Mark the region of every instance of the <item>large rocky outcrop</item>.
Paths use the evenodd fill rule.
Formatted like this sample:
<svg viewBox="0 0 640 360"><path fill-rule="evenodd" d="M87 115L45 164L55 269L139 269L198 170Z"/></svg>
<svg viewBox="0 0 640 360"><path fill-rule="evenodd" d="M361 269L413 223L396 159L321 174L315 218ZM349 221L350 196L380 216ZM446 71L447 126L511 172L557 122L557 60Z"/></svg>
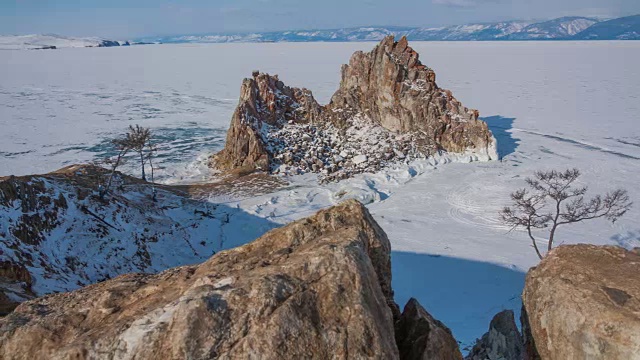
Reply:
<svg viewBox="0 0 640 360"><path fill-rule="evenodd" d="M290 358L369 358L392 359L399 357L394 334L394 319L399 317L391 288L390 244L385 234L359 202L353 200L268 233L250 244L220 253L201 265L176 268L154 275L129 274L69 293L51 295L21 304L15 311L0 321L0 358L95 359L108 358L125 359ZM430 325L435 321L422 311L419 317L426 317ZM421 329L411 331L419 338ZM449 344L455 339L438 339Z"/></svg>
<svg viewBox="0 0 640 360"><path fill-rule="evenodd" d="M420 62L418 55L408 44L405 37L397 42L391 36L386 38L369 53L355 52L348 65L343 65L341 85L327 106L322 107L314 100L310 90L287 87L275 76L254 72L253 77L243 82L238 106L232 118L225 148L212 158L211 166L225 172L232 170L246 172L258 169L273 172L296 173L312 172L321 173L326 180L342 179L363 171L376 171L391 164L446 152L466 155L467 161L497 159L495 140L485 123L478 119L478 111L465 108L449 91L439 88L435 82L435 72Z"/></svg>
<svg viewBox="0 0 640 360"><path fill-rule="evenodd" d="M354 111L362 113L383 127L396 133L419 132L419 140L427 142L423 146L459 153L471 149L487 149L494 141L486 123L478 120L479 112L465 108L449 91L439 88L435 81L436 76L434 71L421 63L419 56L408 44L406 36L396 43L392 37L387 37L369 53L357 52L352 56L349 64L342 67L342 77L339 90L332 97L330 107L344 120L344 115ZM347 109L350 111L335 111L339 109Z"/></svg>
<svg viewBox="0 0 640 360"><path fill-rule="evenodd" d="M574 245L559 247L552 250L542 262L528 273L523 294L525 336L529 358L554 359L640 359L640 276L640 255L621 248L609 246Z"/></svg>
<svg viewBox="0 0 640 360"><path fill-rule="evenodd" d="M221 152L215 155L214 160L216 167L222 170L234 170L239 168L258 169L268 170L273 152L268 150L266 140L266 133L269 128L281 128L289 121L300 123L310 122L319 117L321 109L309 90L287 87L275 76L254 72L253 77L244 80L241 87L239 103L233 115L230 128L227 133L226 146Z"/></svg>

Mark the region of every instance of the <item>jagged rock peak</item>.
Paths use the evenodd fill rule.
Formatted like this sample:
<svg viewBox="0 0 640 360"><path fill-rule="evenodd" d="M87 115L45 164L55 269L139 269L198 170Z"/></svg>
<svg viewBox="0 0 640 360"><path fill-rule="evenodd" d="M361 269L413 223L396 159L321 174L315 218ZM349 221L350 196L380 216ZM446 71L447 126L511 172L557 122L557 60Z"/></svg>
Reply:
<svg viewBox="0 0 640 360"><path fill-rule="evenodd" d="M321 108L309 90L289 87L279 80L278 75L271 75L254 71L251 78L244 79L241 87L239 103L233 115L230 128L227 135L225 148L212 159L216 168L225 171L243 169L250 171L255 169L268 170L271 162L272 151L267 150L267 139L270 129L279 129L288 122L301 123L311 122L320 116Z"/></svg>
<svg viewBox="0 0 640 360"><path fill-rule="evenodd" d="M464 358L467 360L496 360L500 359L511 360L519 360L523 359L524 354L522 337L519 332L516 324L514 314L512 310L504 310L494 316L489 327L489 331L482 336L476 343L469 354Z"/></svg>
<svg viewBox="0 0 640 360"><path fill-rule="evenodd" d="M327 106L320 107L308 89L288 88L275 76L254 72L253 77L243 82L239 104L232 118L225 148L213 157L211 165L219 170L249 172L255 170L293 174L309 172L321 173L326 180L339 180L361 172L374 172L392 164L431 156L444 151L468 156L469 161L497 159L495 139L484 122L478 119L478 111L466 108L448 91L439 88L435 82L435 73L420 62L418 53L409 46L405 37L396 43L392 36L386 38L369 53L355 52L348 65L343 65L341 85Z"/></svg>
<svg viewBox="0 0 640 360"><path fill-rule="evenodd" d="M388 36L369 53L357 52L352 56L348 65L343 65L340 88L332 98L331 107L335 109L350 109L350 111L333 111L344 120L354 111L362 113L385 128L399 133L418 132L424 135L420 139L423 147L459 153L471 149L478 149L485 153L492 152L490 148L495 142L487 124L478 120L479 112L465 107L454 97L450 91L439 88L435 81L436 77L434 71L421 63L418 54L409 46L405 36L397 43L393 36Z"/></svg>
<svg viewBox="0 0 640 360"><path fill-rule="evenodd" d="M23 303L13 312L0 320L0 359L70 358L81 359L136 359L273 358L365 358L398 359L398 350L394 335L394 319L399 316L391 288L390 245L388 238L362 204L352 200L310 217L271 231L247 245L219 253L200 265L174 268L155 275L132 274L125 275L72 292L52 295Z"/></svg>
<svg viewBox="0 0 640 360"><path fill-rule="evenodd" d="M420 304L416 299L411 298L405 306L403 312L395 326L395 334L401 359L421 359L428 360L433 359L462 360L462 356L460 352L459 347L449 328L439 321L433 318Z"/></svg>

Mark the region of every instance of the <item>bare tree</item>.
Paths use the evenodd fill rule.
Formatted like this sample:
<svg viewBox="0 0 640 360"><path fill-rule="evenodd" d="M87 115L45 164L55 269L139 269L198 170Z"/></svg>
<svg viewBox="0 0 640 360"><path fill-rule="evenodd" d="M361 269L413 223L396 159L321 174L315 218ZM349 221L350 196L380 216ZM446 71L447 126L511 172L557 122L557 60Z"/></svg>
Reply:
<svg viewBox="0 0 640 360"><path fill-rule="evenodd" d="M600 218L605 218L613 223L630 209L632 204L626 191L621 189L615 190L604 195L597 195L590 199L584 199L588 187L575 184L580 175L579 169L571 169L563 172L555 171L537 171L533 177L525 180L530 189L521 189L511 194L513 202L512 207L505 207L500 213L502 221L513 229L520 228L526 229L535 250L539 258L544 258L537 245L536 238L532 235L532 230L550 227L547 251L552 249L558 226Z"/></svg>
<svg viewBox="0 0 640 360"><path fill-rule="evenodd" d="M124 157L130 150L130 148L126 136L123 138L117 138L112 140L111 142L114 147L117 151L117 154L114 159L107 160L112 166L112 170L109 177L106 187L101 185L99 191L99 195L102 200L108 192L112 184L112 181L118 166L120 165Z"/></svg>
<svg viewBox="0 0 640 360"><path fill-rule="evenodd" d="M146 181L145 164L148 158L144 153L148 143L151 137L151 132L149 128L140 127L139 125L131 126L130 124L128 133L126 134L125 141L130 149L138 154L140 159L141 165L141 174L142 180Z"/></svg>

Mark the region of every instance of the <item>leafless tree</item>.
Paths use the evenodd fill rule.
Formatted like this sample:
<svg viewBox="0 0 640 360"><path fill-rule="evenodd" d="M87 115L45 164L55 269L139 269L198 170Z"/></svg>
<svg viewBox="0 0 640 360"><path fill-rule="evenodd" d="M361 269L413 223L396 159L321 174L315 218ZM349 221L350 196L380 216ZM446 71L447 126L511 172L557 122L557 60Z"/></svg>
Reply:
<svg viewBox="0 0 640 360"><path fill-rule="evenodd" d="M590 199L584 199L588 187L575 184L580 175L579 169L570 169L563 172L557 171L537 171L533 177L525 180L530 189L520 189L510 195L514 205L504 208L500 213L502 221L513 229L520 228L526 229L535 250L539 258L544 258L537 245L536 238L532 235L532 230L550 227L547 251L552 249L558 226L600 218L605 218L613 223L630 209L632 204L626 191L621 189L616 190L603 195L597 195Z"/></svg>
<svg viewBox="0 0 640 360"><path fill-rule="evenodd" d="M133 151L137 153L140 159L141 165L141 174L142 180L146 181L145 166L146 161L149 159L145 154L145 150L149 141L151 137L151 132L149 128L140 127L139 125L131 126L130 124L128 132L125 137L125 141L128 147Z"/></svg>
<svg viewBox="0 0 640 360"><path fill-rule="evenodd" d="M112 184L113 178L118 167L122 162L124 157L130 150L126 136L125 137L113 139L111 142L114 147L117 151L117 155L112 159L108 159L107 163L111 163L112 169L106 186L100 186L99 193L100 198L104 200L104 197L108 192Z"/></svg>

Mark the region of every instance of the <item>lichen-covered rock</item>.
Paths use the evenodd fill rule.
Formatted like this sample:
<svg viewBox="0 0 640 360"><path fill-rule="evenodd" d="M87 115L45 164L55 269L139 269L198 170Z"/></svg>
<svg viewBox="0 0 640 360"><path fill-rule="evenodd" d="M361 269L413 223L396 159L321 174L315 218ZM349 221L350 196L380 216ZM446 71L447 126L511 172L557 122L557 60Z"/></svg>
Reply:
<svg viewBox="0 0 640 360"><path fill-rule="evenodd" d="M462 359L458 344L449 329L442 323L431 316L419 303L416 299L412 298L406 305L402 314L396 323L395 328L395 334L401 359L410 360L424 360L441 359L451 360Z"/></svg>
<svg viewBox="0 0 640 360"><path fill-rule="evenodd" d="M529 358L554 359L590 359L625 360L640 359L640 276L640 255L621 248L610 246L574 245L559 247L551 251L540 264L527 274L523 296L525 312L524 326Z"/></svg>
<svg viewBox="0 0 640 360"><path fill-rule="evenodd" d="M241 91L240 102L233 116L224 149L212 157L211 166L224 172L235 171L248 172L256 170L294 174L309 172L321 173L324 180L338 180L363 172L374 172L392 164L431 156L442 152L463 153L473 160L497 160L496 143L486 123L478 119L478 111L465 108L449 91L439 88L435 82L435 73L420 62L417 53L409 47L405 37L397 42L391 36L386 38L369 53L355 52L348 65L343 65L341 85L327 106L320 107L309 90L286 87L277 77L255 72L253 78L244 80ZM342 161L336 161L336 155L340 155Z"/></svg>
<svg viewBox="0 0 640 360"><path fill-rule="evenodd" d="M353 200L270 232L250 244L220 253L200 265L175 268L156 275L130 274L67 293L51 295L21 304L12 314L0 320L0 359L125 359L294 358L364 358L395 359L399 357L394 337L394 315L397 311L391 288L390 244L385 234L362 205Z"/></svg>
<svg viewBox="0 0 640 360"><path fill-rule="evenodd" d="M490 324L489 331L482 336L473 347L471 351L465 358L467 360L522 360L524 355L523 346L523 340L519 332L514 318L514 314L512 310L505 310L495 315Z"/></svg>

